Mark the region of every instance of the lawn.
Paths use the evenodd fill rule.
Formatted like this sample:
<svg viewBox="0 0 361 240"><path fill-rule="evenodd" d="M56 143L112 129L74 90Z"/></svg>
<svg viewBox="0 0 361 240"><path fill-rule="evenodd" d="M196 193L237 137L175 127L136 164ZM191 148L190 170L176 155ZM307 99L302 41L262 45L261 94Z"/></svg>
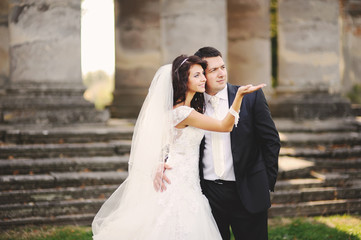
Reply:
<svg viewBox="0 0 361 240"><path fill-rule="evenodd" d="M352 215L354 216L346 215L341 216L316 217L308 218L276 218L269 221L269 240L329 240L361 240L361 216Z"/></svg>
<svg viewBox="0 0 361 240"><path fill-rule="evenodd" d="M91 228L82 226L30 226L26 227L21 227L10 230L4 231L6 232L1 232L0 236L0 240L91 240L92 238Z"/></svg>
<svg viewBox="0 0 361 240"><path fill-rule="evenodd" d="M361 240L361 216L355 215L339 215L335 216L302 218L274 218L269 220L269 239L272 240L341 240ZM83 240L91 240L92 233L90 227L76 226L30 226L28 227L21 227L10 230L2 231L0 235L0 240Z"/></svg>

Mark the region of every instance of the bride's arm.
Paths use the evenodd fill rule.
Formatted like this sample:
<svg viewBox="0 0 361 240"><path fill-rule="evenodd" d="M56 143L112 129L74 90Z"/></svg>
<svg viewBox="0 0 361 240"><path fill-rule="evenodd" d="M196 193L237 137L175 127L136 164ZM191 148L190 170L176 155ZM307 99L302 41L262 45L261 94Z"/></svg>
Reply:
<svg viewBox="0 0 361 240"><path fill-rule="evenodd" d="M235 121L235 117L229 111L223 120L218 120L214 118L207 116L196 111L192 111L189 116L176 126L176 127L180 128L188 126L192 126L198 128L210 131L223 132L228 132L232 131ZM263 83L259 85L255 86L250 85L239 87L232 105L231 108L237 112L239 112L242 102L243 97L247 94L258 90L265 86Z"/></svg>

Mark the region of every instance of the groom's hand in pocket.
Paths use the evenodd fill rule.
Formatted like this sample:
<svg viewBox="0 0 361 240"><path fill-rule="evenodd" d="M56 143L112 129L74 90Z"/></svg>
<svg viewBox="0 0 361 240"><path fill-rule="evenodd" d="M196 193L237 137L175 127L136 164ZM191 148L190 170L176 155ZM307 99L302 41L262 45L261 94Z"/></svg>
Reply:
<svg viewBox="0 0 361 240"><path fill-rule="evenodd" d="M165 174L165 171L168 169L172 169L169 165L165 163L166 164L162 164L162 165L157 171L153 180L153 184L154 188L157 192L160 190L162 192L166 190L166 187L165 182L169 184L171 184L170 180L169 179Z"/></svg>

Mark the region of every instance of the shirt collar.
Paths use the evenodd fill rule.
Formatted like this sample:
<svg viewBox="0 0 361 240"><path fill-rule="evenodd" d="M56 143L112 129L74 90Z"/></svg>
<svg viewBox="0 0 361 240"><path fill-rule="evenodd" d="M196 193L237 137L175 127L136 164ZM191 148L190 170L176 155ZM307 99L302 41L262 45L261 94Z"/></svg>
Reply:
<svg viewBox="0 0 361 240"><path fill-rule="evenodd" d="M228 92L227 90L228 86L226 85L222 90L218 92L215 96L219 97L219 98L224 100L228 100ZM208 102L212 96L213 95L210 95L205 92L204 94L205 100L205 102Z"/></svg>

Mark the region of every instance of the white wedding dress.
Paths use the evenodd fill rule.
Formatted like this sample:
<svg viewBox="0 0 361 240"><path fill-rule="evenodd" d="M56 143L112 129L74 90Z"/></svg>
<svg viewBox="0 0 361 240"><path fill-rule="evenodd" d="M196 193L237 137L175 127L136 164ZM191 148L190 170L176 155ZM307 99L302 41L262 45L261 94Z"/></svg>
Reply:
<svg viewBox="0 0 361 240"><path fill-rule="evenodd" d="M167 163L173 168L165 172L171 181L171 185L167 185L167 190L163 192L150 191L145 195L141 193L137 202L132 202L128 207L119 209L114 209L110 217L97 232L92 239L99 240L167 240L222 240L211 211L207 198L202 194L200 185L199 172L199 151L200 143L204 135L204 130L189 126L182 129L173 128L173 142L170 146L169 151L169 156ZM173 126L175 126L187 117L194 109L186 106L182 106L173 110Z"/></svg>

